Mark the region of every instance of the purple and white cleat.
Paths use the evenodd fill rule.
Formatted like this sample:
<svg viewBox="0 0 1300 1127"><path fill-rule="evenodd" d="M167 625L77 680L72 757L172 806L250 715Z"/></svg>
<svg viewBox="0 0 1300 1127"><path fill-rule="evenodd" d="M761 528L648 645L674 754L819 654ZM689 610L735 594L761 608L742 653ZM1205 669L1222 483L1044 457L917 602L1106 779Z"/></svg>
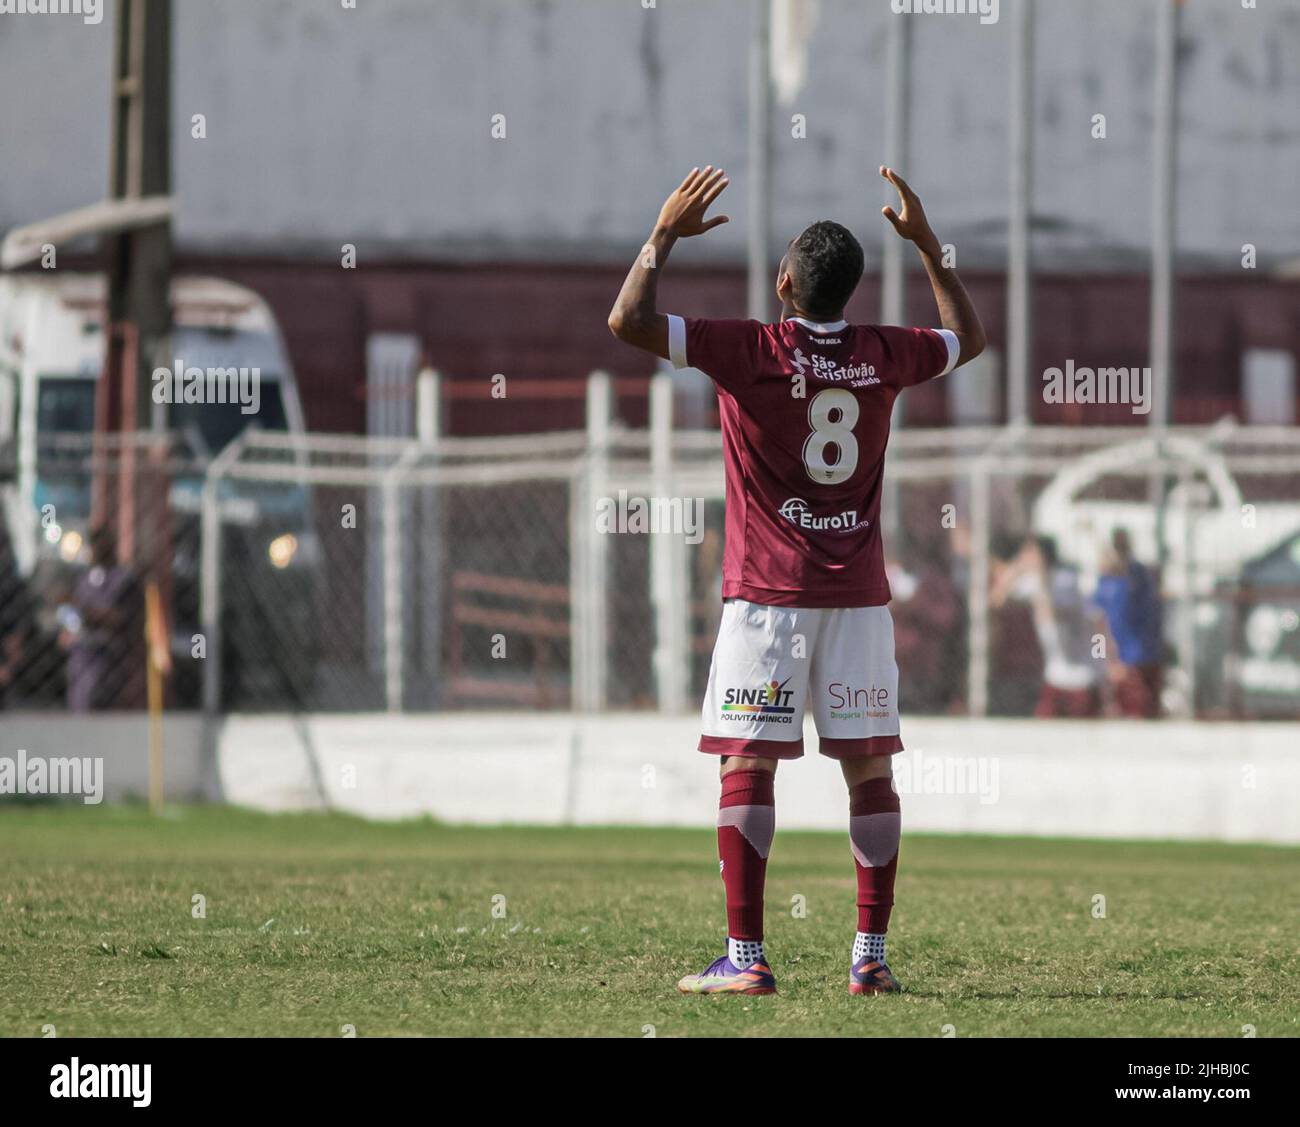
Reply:
<svg viewBox="0 0 1300 1127"><path fill-rule="evenodd" d="M684 976L677 984L678 992L697 994L733 993L752 995L766 995L776 993L775 979L771 970L765 963L759 962L743 969L737 968L725 954L700 974Z"/></svg>
<svg viewBox="0 0 1300 1127"><path fill-rule="evenodd" d="M869 957L865 957L854 962L851 966L849 984L849 994L856 995L902 992L902 988L885 963Z"/></svg>

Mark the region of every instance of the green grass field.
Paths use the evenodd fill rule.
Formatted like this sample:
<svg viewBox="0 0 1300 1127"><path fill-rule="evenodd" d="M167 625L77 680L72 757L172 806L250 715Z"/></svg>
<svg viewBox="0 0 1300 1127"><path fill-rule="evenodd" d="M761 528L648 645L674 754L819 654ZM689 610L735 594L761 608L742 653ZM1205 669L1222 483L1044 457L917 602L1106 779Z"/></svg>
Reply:
<svg viewBox="0 0 1300 1127"><path fill-rule="evenodd" d="M673 982L718 954L724 929L713 837L710 832L630 829L463 829L422 822L379 826L340 816L266 816L220 808L184 808L155 821L136 808L7 807L0 814L0 1035L37 1036L51 1023L60 1035L339 1035L346 1024L360 1036L524 1034L659 1036L812 1035L939 1036L949 1024L957 1036L1178 1035L1300 1035L1296 889L1300 886L1300 851L1250 846L1106 843L905 836L890 960L909 992L900 997L850 998L844 989L853 930L853 870L845 835L778 832L769 869L768 946L781 991L776 997L679 998ZM1092 918L1092 897L1106 896L1106 919ZM195 893L206 899L206 919L191 915ZM803 919L791 909L796 896L807 905Z"/></svg>

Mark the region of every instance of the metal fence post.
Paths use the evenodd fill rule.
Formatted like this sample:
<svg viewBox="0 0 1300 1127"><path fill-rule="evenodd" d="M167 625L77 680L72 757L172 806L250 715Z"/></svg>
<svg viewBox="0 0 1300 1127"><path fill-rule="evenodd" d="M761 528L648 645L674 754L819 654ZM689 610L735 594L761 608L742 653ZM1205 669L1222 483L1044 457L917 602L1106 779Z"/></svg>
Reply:
<svg viewBox="0 0 1300 1127"><path fill-rule="evenodd" d="M674 713L683 712L686 706L689 624L689 603L686 579L687 557L683 530L661 530L652 534L650 548L651 601L655 618L655 637L654 664L659 712ZM660 372L652 378L650 397L651 462L655 493L667 512L676 492L673 443L673 378L669 372ZM690 499L681 498L683 517Z"/></svg>
<svg viewBox="0 0 1300 1127"><path fill-rule="evenodd" d="M400 517L397 485L390 473L385 479L382 489L382 526L384 597L384 617L383 621L385 698L387 712L394 713L401 711L403 666L402 597L401 581L402 577L401 554L403 547L400 532Z"/></svg>
<svg viewBox="0 0 1300 1127"><path fill-rule="evenodd" d="M1196 579L1196 545L1195 528L1201 512L1201 497L1197 496L1204 487L1196 481L1193 468L1184 462L1179 470L1179 508L1182 524L1182 537L1181 550L1183 567L1180 579L1181 596L1178 611L1178 624L1176 648L1186 681L1186 700L1181 714L1184 719L1195 719L1197 687L1197 650L1196 625L1197 593L1195 589Z"/></svg>
<svg viewBox="0 0 1300 1127"><path fill-rule="evenodd" d="M381 490L382 551L383 555L382 570L384 593L383 622L385 702L387 711L394 714L402 711L405 668L405 633L404 626L406 594L404 584L407 541L406 527L409 522L402 519L400 490L407 470L420 454L420 447L413 443L384 475Z"/></svg>
<svg viewBox="0 0 1300 1127"><path fill-rule="evenodd" d="M437 474L441 464L440 442L443 422L440 372L426 367L418 374L416 388L416 437L422 448L422 462L433 467L435 476L428 486L419 490L415 506L419 514L414 567L422 592L410 585L419 611L418 639L419 671L424 686L411 703L414 708L439 707L445 703L442 672L443 602L448 554L443 525L444 501L442 493L444 486ZM425 597L425 592L433 592L432 597Z"/></svg>
<svg viewBox="0 0 1300 1127"><path fill-rule="evenodd" d="M222 708L221 553L222 532L220 500L220 485L230 467L239 460L247 440L247 431L232 441L206 468L201 498L200 591L200 620L205 649L202 685L202 708L208 718L216 717Z"/></svg>
<svg viewBox="0 0 1300 1127"><path fill-rule="evenodd" d="M440 373L432 368L425 368L420 371L417 377L416 392L416 438L423 445L435 445L441 433L441 422Z"/></svg>
<svg viewBox="0 0 1300 1127"><path fill-rule="evenodd" d="M967 694L969 715L979 717L986 716L988 708L989 662L990 505L990 471L987 461L982 458L973 466L971 481L971 553L968 598L969 615L968 632L968 677Z"/></svg>
<svg viewBox="0 0 1300 1127"><path fill-rule="evenodd" d="M597 711L604 707L606 696L606 656L607 618L606 607L608 568L606 539L595 528L595 505L608 480L612 391L609 373L597 370L589 377L586 402L587 446L571 491L570 550L570 605L574 708L581 711Z"/></svg>
<svg viewBox="0 0 1300 1127"><path fill-rule="evenodd" d="M221 710L220 565L220 539L221 531L219 501L214 465L210 463L204 481L201 512L200 617L205 643L202 689L202 703L204 714L212 718Z"/></svg>

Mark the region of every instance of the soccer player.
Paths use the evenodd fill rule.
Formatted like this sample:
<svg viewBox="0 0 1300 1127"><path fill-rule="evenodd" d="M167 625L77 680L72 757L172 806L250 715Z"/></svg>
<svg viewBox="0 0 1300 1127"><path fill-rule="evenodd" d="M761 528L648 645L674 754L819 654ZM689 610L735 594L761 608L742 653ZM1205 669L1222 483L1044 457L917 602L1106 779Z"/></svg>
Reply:
<svg viewBox="0 0 1300 1127"><path fill-rule="evenodd" d="M864 271L863 249L846 227L819 221L791 241L777 273L780 322L694 319L662 314L657 309L657 279L678 239L700 235L729 220L705 214L729 183L722 169L693 169L667 201L609 316L609 328L619 340L709 375L717 385L724 450L726 487L723 612L704 703L701 751L721 757L721 796L717 828L728 921L728 950L702 973L681 979L677 989L690 993L774 994L775 979L762 947L765 869L774 833L774 776L779 760L801 757L804 707L812 707L821 753L840 761L849 796L849 830L857 878L858 925L850 962L850 994L897 992L900 988L886 962L885 939L892 903L900 835L900 802L892 786L891 756L901 750L897 670L879 523L884 456L893 402L899 391L950 371L981 353L985 340L980 320L955 272L943 264L941 246L915 193L892 168L879 171L900 193L901 210L881 209L899 236L914 243L931 278L941 330L849 325L842 314Z"/></svg>

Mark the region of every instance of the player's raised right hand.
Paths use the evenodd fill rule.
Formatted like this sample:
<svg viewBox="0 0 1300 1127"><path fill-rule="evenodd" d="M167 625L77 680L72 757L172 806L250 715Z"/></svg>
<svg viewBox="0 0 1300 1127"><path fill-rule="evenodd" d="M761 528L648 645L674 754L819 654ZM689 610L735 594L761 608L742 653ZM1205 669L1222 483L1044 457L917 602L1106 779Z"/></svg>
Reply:
<svg viewBox="0 0 1300 1127"><path fill-rule="evenodd" d="M669 197L661 210L656 229L676 237L692 237L706 232L729 221L729 216L722 215L706 220L704 215L709 207L727 187L729 182L724 171L707 165L703 170L693 169L678 188Z"/></svg>
<svg viewBox="0 0 1300 1127"><path fill-rule="evenodd" d="M882 207L882 214L900 236L914 243L924 252L938 251L938 241L931 228L920 200L908 183L892 168L881 166L880 175L895 187L899 194L901 211L896 212L894 208L888 206Z"/></svg>

